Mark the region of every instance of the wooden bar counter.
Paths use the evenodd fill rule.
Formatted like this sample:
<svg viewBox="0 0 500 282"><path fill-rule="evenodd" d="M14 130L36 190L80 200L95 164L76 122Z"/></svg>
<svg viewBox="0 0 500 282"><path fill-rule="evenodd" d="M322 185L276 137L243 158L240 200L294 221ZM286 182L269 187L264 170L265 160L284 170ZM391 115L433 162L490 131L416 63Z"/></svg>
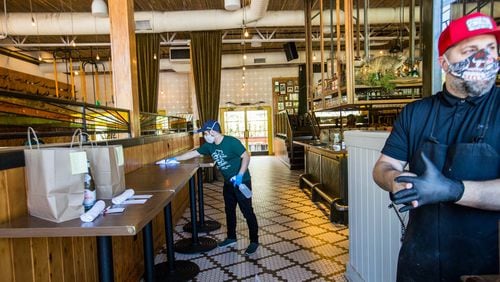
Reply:
<svg viewBox="0 0 500 282"><path fill-rule="evenodd" d="M2 273L1 281L21 281L25 282L38 281L99 281L96 251L97 243L95 235L78 236L58 237L36 237L14 238L0 238L0 269ZM23 146L13 148L0 148L0 224L9 224L28 215L25 178ZM112 145L120 144L124 147L125 165L125 172L129 173L158 160L190 150L194 147L193 135L186 133L176 133L162 136L146 136L142 137L109 141ZM119 250L120 255L114 257L113 264L115 281L139 281L144 272L143 251L143 232L138 232L132 236L114 236L112 242L112 250ZM172 201L172 214L174 222L181 217L189 203L188 189L179 188ZM161 212L153 219L153 229L154 249L159 250L165 243L164 216ZM63 146L69 144L57 144Z"/></svg>
<svg viewBox="0 0 500 282"><path fill-rule="evenodd" d="M18 238L41 237L64 237L109 236L126 236L137 235L139 231L159 213L162 212L164 207L171 202L175 193L171 191L167 191L167 193L154 193L152 197L147 200L145 204L118 205L125 208L124 212L120 214L112 214L97 217L93 222L81 222L80 218L60 223L51 222L39 218L27 215L17 218L7 223L0 225L0 238ZM106 206L112 205L110 200L106 200Z"/></svg>

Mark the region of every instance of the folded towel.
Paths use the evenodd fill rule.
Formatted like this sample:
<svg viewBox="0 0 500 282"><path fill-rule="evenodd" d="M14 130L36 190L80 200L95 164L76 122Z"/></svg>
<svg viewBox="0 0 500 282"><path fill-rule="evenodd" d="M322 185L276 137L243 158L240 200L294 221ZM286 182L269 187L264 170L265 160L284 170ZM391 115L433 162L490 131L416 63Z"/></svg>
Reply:
<svg viewBox="0 0 500 282"><path fill-rule="evenodd" d="M165 162L166 165L175 165L180 164L180 162L174 159L166 159Z"/></svg>
<svg viewBox="0 0 500 282"><path fill-rule="evenodd" d="M132 189L127 189L121 194L113 198L112 199L112 203L115 204L120 204L126 200L134 195L135 191Z"/></svg>
<svg viewBox="0 0 500 282"><path fill-rule="evenodd" d="M80 219L85 222L90 222L94 221L96 217L98 217L100 213L104 210L105 206L105 202L101 200L100 200L96 202L92 208L80 216Z"/></svg>

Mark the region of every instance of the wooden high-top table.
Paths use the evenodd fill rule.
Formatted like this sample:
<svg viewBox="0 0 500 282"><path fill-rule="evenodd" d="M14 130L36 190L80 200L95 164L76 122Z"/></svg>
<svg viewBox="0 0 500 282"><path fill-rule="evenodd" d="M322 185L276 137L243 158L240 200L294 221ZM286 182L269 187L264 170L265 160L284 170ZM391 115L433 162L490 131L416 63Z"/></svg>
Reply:
<svg viewBox="0 0 500 282"><path fill-rule="evenodd" d="M198 166L197 175L198 201L198 212L199 214L197 224L197 228L198 232L206 233L212 231L219 229L221 225L218 221L212 220L205 220L204 209L204 202L203 179L202 172L203 168L213 168L215 165L215 163L211 157L202 157L193 158L188 160L182 161L181 160L181 164L193 164ZM192 221L183 226L183 230L187 232L193 232Z"/></svg>
<svg viewBox="0 0 500 282"><path fill-rule="evenodd" d="M48 221L35 217L27 215L11 220L11 222L0 225L0 238L56 237L71 237L96 236L99 273L99 280L102 282L114 281L113 274L113 265L112 236L132 236L137 234L142 228L143 232L143 237L145 272L144 276L146 281L153 281L154 255L153 249L152 224L152 219L166 206L170 206L170 203L175 193L170 191L165 193L148 193L153 195L145 204L123 205L114 205L125 207L124 213L118 214L100 215L92 222L82 222L79 218L61 223L56 223ZM106 207L111 204L111 200L106 200Z"/></svg>
<svg viewBox="0 0 500 282"><path fill-rule="evenodd" d="M178 192L186 183L189 178L190 211L192 222L196 222L196 206L195 183L195 179L194 175L198 169L198 165L193 164L173 165L157 164L159 165L147 165L126 175L126 183L128 187L140 192L152 192L169 191ZM167 253L174 250L180 253L197 253L209 251L216 247L217 243L214 239L206 237L199 237L196 225L194 225L191 238L182 239L176 242L174 248L170 248L167 243Z"/></svg>

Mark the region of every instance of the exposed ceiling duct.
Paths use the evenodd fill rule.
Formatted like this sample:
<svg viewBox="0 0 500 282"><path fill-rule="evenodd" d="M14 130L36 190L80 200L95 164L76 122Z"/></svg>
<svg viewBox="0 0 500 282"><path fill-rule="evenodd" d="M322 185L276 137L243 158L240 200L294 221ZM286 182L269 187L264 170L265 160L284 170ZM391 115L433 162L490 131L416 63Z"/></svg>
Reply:
<svg viewBox="0 0 500 282"><path fill-rule="evenodd" d="M109 34L110 26L109 18L97 18L88 13L8 13L7 18L7 31L4 25L0 25L0 33L6 33L17 36L56 35L82 35ZM232 12L221 10L158 12L135 12L135 21L149 21L151 28L139 32L150 33L213 30L220 30L242 28L243 9ZM265 11L267 4L267 0L255 1L246 9L247 27L291 27L304 25L304 13L300 11ZM370 24L400 23L400 8L374 8L369 10L369 16ZM324 11L325 26L329 24L329 11ZM319 17L314 17L313 25L319 25ZM416 7L416 21L420 18L419 8ZM405 19L408 19L408 8L404 8ZM32 15L38 24L33 26L31 20ZM0 16L0 22L5 23L5 16ZM343 25L343 11L339 22ZM359 23L364 23L362 17ZM332 24L336 24L335 17Z"/></svg>

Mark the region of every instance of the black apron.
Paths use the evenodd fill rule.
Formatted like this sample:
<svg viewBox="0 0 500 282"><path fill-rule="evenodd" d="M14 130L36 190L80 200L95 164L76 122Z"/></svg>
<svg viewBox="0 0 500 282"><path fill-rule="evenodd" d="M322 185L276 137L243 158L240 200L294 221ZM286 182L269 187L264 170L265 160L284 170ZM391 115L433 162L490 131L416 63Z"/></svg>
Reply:
<svg viewBox="0 0 500 282"><path fill-rule="evenodd" d="M397 281L401 282L414 281L459 281L460 275L489 274L498 274L499 268L498 223L500 219L500 212L483 210L461 206L453 203L440 203L422 206L410 211L408 226L399 256L398 265ZM410 170L418 175L422 174L425 168L420 152L424 153L446 177L458 180L472 180L476 181L496 179L500 177L500 159L498 154L492 146L482 142L488 128L490 117L495 103L492 103L487 113L483 114L479 131L472 143L442 144L434 137L434 129L439 111L439 105L434 119L430 137L415 154L410 163Z"/></svg>

